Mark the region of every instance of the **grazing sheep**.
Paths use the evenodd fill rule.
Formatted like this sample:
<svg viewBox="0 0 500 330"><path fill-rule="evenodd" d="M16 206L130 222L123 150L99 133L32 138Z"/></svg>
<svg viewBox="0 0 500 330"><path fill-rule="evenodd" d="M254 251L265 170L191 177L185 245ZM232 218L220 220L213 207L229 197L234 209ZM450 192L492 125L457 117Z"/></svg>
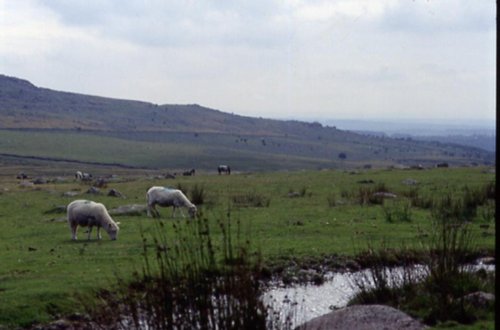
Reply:
<svg viewBox="0 0 500 330"><path fill-rule="evenodd" d="M219 175L222 173L230 174L231 172L231 170L229 166L227 165L219 165L218 167L218 171Z"/></svg>
<svg viewBox="0 0 500 330"><path fill-rule="evenodd" d="M89 173L82 172L80 171L76 171L75 175L75 179L77 180L86 181L91 181L92 179L92 175Z"/></svg>
<svg viewBox="0 0 500 330"><path fill-rule="evenodd" d="M119 229L118 224L113 221L106 208L103 204L85 200L76 200L67 205L67 212L68 222L71 230L72 240L77 240L77 230L78 226L88 226L88 240L90 240L91 233L93 225L97 227L97 238L101 240L100 229L102 226L109 235L111 240L116 240Z"/></svg>
<svg viewBox="0 0 500 330"><path fill-rule="evenodd" d="M180 190L176 189L169 188L157 186L153 186L147 191L146 198L147 196L148 216L160 217L159 211L155 208L155 205L166 207L173 206L173 211L172 215L174 218L177 208L183 207L187 208L190 216L192 219L196 215L197 209L195 205L191 203L185 195ZM182 216L184 217L182 210L180 210Z"/></svg>

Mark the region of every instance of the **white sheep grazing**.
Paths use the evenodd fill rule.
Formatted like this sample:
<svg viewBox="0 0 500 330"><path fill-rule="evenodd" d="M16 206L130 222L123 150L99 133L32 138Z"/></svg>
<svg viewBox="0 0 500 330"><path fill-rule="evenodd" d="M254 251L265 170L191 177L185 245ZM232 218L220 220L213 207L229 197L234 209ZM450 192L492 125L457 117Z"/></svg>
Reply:
<svg viewBox="0 0 500 330"><path fill-rule="evenodd" d="M100 227L104 228L112 240L116 240L119 229L117 222L116 224L109 214L106 208L103 204L85 200L76 200L67 205L67 216L72 235L72 240L77 240L77 230L78 226L88 226L88 240L90 240L91 233L93 225L97 227L97 238L101 240Z"/></svg>
<svg viewBox="0 0 500 330"><path fill-rule="evenodd" d="M92 179L92 174L84 172L78 171L77 170L75 174L75 178L76 180L85 181L91 181Z"/></svg>
<svg viewBox="0 0 500 330"><path fill-rule="evenodd" d="M191 203L185 195L180 190L176 189L169 188L157 186L154 186L148 189L146 196L147 198L148 212L148 216L155 216L159 217L160 215L158 211L155 207L155 205L166 207L173 206L173 211L172 215L174 218L177 208L183 207L187 208L190 216L192 219L196 215L197 209L195 205ZM181 208L180 212L184 218L184 215Z"/></svg>

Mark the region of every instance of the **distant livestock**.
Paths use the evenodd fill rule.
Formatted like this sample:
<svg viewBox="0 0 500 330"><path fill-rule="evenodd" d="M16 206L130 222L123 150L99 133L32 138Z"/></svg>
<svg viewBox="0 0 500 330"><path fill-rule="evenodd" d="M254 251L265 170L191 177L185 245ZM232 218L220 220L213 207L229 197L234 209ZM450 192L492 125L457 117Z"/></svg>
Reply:
<svg viewBox="0 0 500 330"><path fill-rule="evenodd" d="M119 229L118 224L111 217L103 204L85 200L76 200L67 205L67 212L68 222L71 230L72 240L77 240L77 230L78 226L89 227L88 232L88 240L90 240L93 225L97 227L97 239L101 240L100 230L101 226L107 232L111 240L116 240Z"/></svg>
<svg viewBox="0 0 500 330"><path fill-rule="evenodd" d="M195 169L190 169L192 170L186 171L183 172L183 176L194 176L195 174Z"/></svg>
<svg viewBox="0 0 500 330"><path fill-rule="evenodd" d="M76 171L75 175L75 179L83 181L91 181L92 179L92 174L84 172L78 171Z"/></svg>
<svg viewBox="0 0 500 330"><path fill-rule="evenodd" d="M449 167L448 163L444 162L442 163L440 163L436 164L436 167L441 168L445 168Z"/></svg>
<svg viewBox="0 0 500 330"><path fill-rule="evenodd" d="M20 172L16 177L18 179L27 179L28 177L24 172Z"/></svg>
<svg viewBox="0 0 500 330"><path fill-rule="evenodd" d="M222 173L230 174L231 172L231 170L229 166L227 165L219 165L218 167L218 171L219 175Z"/></svg>
<svg viewBox="0 0 500 330"><path fill-rule="evenodd" d="M160 215L158 211L155 206L158 205L164 207L173 207L172 217L175 217L176 212L177 208L186 207L191 218L192 218L196 215L197 209L195 205L191 203L185 195L180 190L176 189L169 188L157 186L153 186L148 190L146 195L147 199L148 212L148 216L159 217ZM184 218L184 215L181 208L180 212Z"/></svg>

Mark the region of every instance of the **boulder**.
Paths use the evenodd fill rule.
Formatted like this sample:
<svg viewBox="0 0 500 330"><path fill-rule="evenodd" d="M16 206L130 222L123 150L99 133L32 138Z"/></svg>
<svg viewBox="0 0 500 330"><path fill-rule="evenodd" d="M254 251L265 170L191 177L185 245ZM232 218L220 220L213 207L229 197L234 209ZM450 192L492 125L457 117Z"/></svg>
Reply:
<svg viewBox="0 0 500 330"><path fill-rule="evenodd" d="M62 194L64 195L62 196L67 197L74 197L80 194L80 192L76 191L68 191Z"/></svg>
<svg viewBox="0 0 500 330"><path fill-rule="evenodd" d="M494 295L490 293L483 292L477 291L479 292L474 292L466 295L464 298L465 301L476 308L486 308L493 305L495 302L495 295Z"/></svg>
<svg viewBox="0 0 500 330"><path fill-rule="evenodd" d="M117 190L115 189L111 189L108 193L107 195L113 197L125 198L125 196Z"/></svg>
<svg viewBox="0 0 500 330"><path fill-rule="evenodd" d="M138 216L143 215L147 213L147 205L141 204L133 204L129 205L123 205L113 209L109 210L109 214L112 215L121 215Z"/></svg>
<svg viewBox="0 0 500 330"><path fill-rule="evenodd" d="M93 186L89 188L86 193L89 194L100 194L100 189Z"/></svg>
<svg viewBox="0 0 500 330"><path fill-rule="evenodd" d="M373 195L373 197L384 198L395 198L398 196L393 193L385 192L375 192Z"/></svg>
<svg viewBox="0 0 500 330"><path fill-rule="evenodd" d="M401 182L406 185L417 185L418 182L416 180L409 178L406 179Z"/></svg>
<svg viewBox="0 0 500 330"><path fill-rule="evenodd" d="M382 329L387 330L416 330L425 329L428 327L419 321L414 319L405 313L392 307L383 305L355 305L343 308L313 319L296 328L296 330L342 330L346 329L367 330L378 330Z"/></svg>

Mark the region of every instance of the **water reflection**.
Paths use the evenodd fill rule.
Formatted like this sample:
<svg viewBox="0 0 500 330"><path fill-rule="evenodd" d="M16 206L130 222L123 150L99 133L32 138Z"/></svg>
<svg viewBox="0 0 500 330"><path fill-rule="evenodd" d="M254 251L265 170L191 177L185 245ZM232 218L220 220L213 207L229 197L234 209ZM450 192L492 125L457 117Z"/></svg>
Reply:
<svg viewBox="0 0 500 330"><path fill-rule="evenodd" d="M299 285L291 287L282 287L278 286L269 290L264 294L263 301L279 314L280 319L283 321L288 317L292 324L292 328L314 318L325 314L339 308L345 307L350 299L359 291L359 287L355 283L363 282L366 288L373 287L372 277L368 269L360 272L332 273L327 274L325 282L321 285ZM398 267L385 269L387 279L390 285L397 285L402 282L405 276L412 276L413 280L420 280L426 273L424 267L420 265L415 265L410 275L407 268ZM468 265L472 271L483 269L487 271L495 271L495 265L478 264L480 265Z"/></svg>

